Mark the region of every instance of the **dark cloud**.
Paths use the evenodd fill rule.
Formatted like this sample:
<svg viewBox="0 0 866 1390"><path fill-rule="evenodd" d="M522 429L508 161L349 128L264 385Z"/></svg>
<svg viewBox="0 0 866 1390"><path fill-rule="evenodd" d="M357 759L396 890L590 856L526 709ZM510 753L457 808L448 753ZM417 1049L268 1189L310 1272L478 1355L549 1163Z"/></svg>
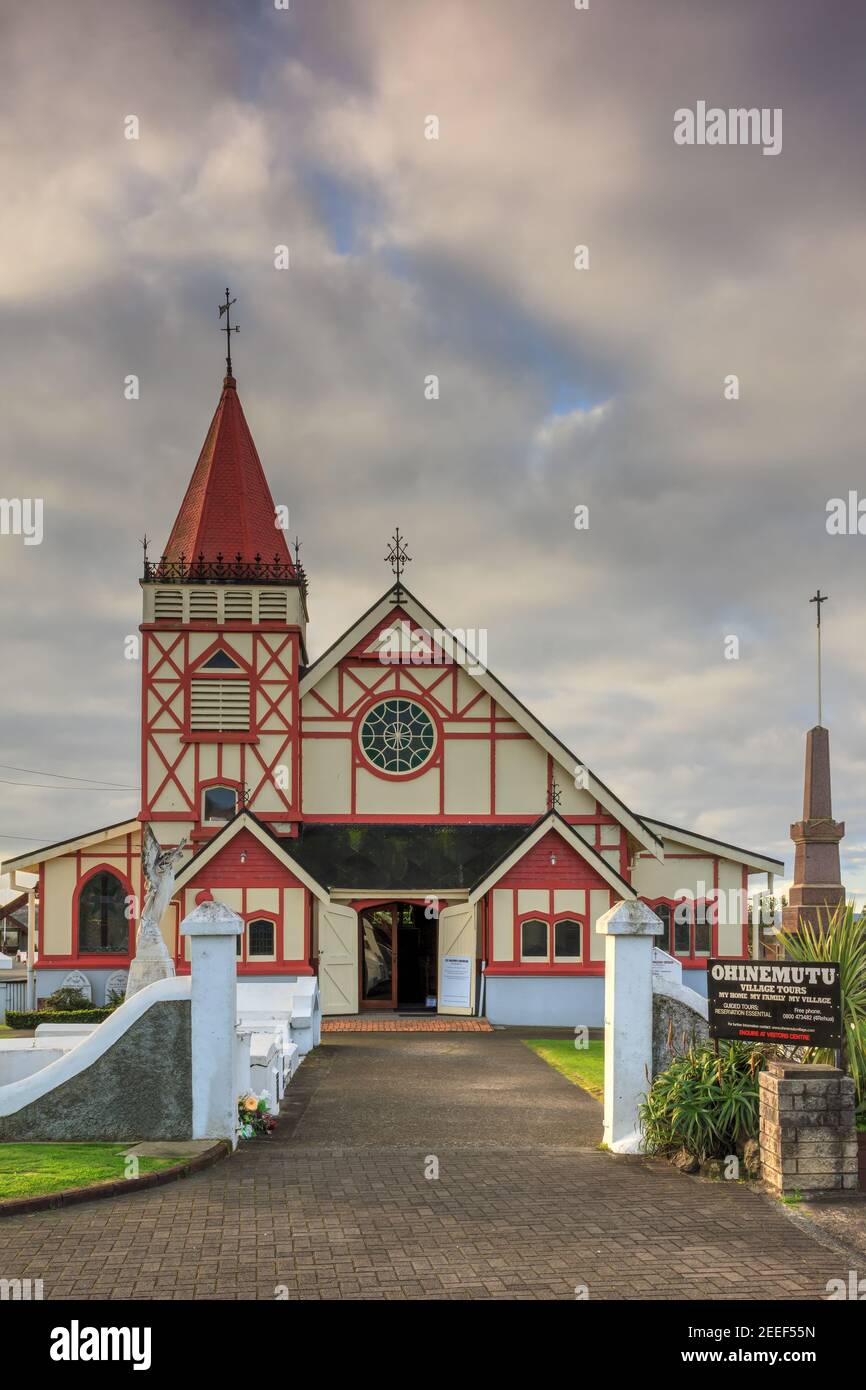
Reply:
<svg viewBox="0 0 866 1390"><path fill-rule="evenodd" d="M411 588L454 627L488 627L490 665L637 810L783 855L801 797L803 732L814 720L810 596L818 582L833 595L826 614L826 708L832 731L837 813L848 821L848 887L864 890L863 537L828 537L825 501L864 484L864 188L858 172L865 110L860 68L866 16L860 4L626 2L577 12L565 1L292 0L291 7L82 1L23 8L6 21L0 115L13 137L3 142L0 291L4 312L3 494L45 497L44 545L0 540L4 763L137 783L137 670L122 652L139 619L139 536L164 544L216 401L222 368L216 304L227 282L238 292L241 332L234 358L245 408L277 498L290 504L311 579L311 646L319 652L385 588L384 544L397 520L411 538ZM0 833L52 839L135 812L135 794L39 791L0 785ZM673 111L696 102L784 107L784 152L674 146ZM721 383L731 371L741 378L741 400L724 401ZM273 269L274 246L290 245L291 271ZM122 399L127 373L141 377L140 401ZM123 118L139 115L141 140L123 140ZM590 530L574 531L574 506L590 506ZM577 243L590 246L590 270L572 268ZM740 637L740 661L723 660L726 635ZM440 376L440 401L423 399L427 374ZM427 115L440 117L440 140L424 140Z"/></svg>

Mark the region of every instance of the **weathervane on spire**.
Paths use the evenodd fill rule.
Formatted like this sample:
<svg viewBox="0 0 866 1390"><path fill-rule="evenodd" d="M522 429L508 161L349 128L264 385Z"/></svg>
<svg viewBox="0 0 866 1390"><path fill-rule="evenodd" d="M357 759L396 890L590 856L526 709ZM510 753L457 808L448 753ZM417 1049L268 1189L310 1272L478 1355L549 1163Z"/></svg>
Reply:
<svg viewBox="0 0 866 1390"><path fill-rule="evenodd" d="M231 332L239 332L239 326L230 324L230 309L236 303L236 299L230 299L230 290L226 286L226 303L219 305L219 315L221 320L224 314L226 318L225 327L220 329L226 333L227 341L227 351L226 355L227 375L232 377L231 346Z"/></svg>
<svg viewBox="0 0 866 1390"><path fill-rule="evenodd" d="M402 598L401 577L406 564L412 562L412 557L408 555L405 544L405 539L400 533L398 526L389 544L389 548L384 559L389 562L396 579L396 587L391 602L400 602Z"/></svg>
<svg viewBox="0 0 866 1390"><path fill-rule="evenodd" d="M816 604L817 624L817 683L818 705L818 726L822 727L822 665L821 642L821 605L828 600L828 595L822 595L819 587L815 595L809 601Z"/></svg>

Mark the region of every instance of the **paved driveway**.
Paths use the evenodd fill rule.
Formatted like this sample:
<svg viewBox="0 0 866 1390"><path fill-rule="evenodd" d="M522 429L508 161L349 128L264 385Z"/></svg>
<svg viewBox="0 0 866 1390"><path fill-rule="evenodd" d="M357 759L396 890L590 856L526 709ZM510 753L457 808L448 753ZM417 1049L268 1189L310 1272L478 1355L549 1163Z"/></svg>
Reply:
<svg viewBox="0 0 866 1390"><path fill-rule="evenodd" d="M53 1212L0 1220L0 1277L43 1278L45 1298L274 1298L276 1290L291 1298L572 1298L582 1285L593 1299L818 1298L831 1278L846 1277L851 1260L802 1229L778 1205L738 1184L713 1184L682 1176L664 1164L600 1153L601 1111L597 1103L541 1061L511 1032L483 1035L335 1035L305 1062L292 1086L275 1136L244 1145L235 1157L187 1180L141 1194Z"/></svg>

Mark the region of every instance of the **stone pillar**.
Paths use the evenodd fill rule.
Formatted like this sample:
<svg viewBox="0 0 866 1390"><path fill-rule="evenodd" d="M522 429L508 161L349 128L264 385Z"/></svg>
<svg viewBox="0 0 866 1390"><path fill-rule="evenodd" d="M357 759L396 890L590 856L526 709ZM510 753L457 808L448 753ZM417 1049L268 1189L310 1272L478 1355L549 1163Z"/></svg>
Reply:
<svg viewBox="0 0 866 1390"><path fill-rule="evenodd" d="M779 1195L798 1191L807 1194L856 1189L858 1184L858 1147L855 1120L855 1089L853 1079L836 1067L813 1064L797 1064L774 1058L760 1075L760 1151L763 1180Z"/></svg>
<svg viewBox="0 0 866 1390"><path fill-rule="evenodd" d="M795 846L793 882L788 894L788 904L783 910L783 931L795 933L803 919L817 927L825 925L835 909L844 903L845 895L840 872L840 842L846 827L832 818L829 730L817 725L807 735L804 787L803 819L791 826L790 833Z"/></svg>
<svg viewBox="0 0 866 1390"><path fill-rule="evenodd" d="M243 920L223 903L212 901L200 904L181 924L180 932L191 939L191 997L193 1138L228 1138L234 1147L237 1140L237 1098L235 1086L236 1003L236 940L243 930Z"/></svg>
<svg viewBox="0 0 866 1390"><path fill-rule="evenodd" d="M597 932L606 937L605 965L604 1143L616 1153L638 1153L642 1148L637 1109L649 1086L647 1076L652 1072L653 941L664 932L662 923L647 905L639 901L620 901L598 919Z"/></svg>

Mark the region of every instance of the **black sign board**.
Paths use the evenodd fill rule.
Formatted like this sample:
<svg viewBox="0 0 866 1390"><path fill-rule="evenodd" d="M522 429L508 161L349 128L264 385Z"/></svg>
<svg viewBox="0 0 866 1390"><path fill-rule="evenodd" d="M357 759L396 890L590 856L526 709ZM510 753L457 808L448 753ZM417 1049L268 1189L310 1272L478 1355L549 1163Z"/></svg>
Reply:
<svg viewBox="0 0 866 1390"><path fill-rule="evenodd" d="M709 1028L711 1037L761 1042L775 1042L834 1048L841 1047L841 1010L840 969L838 964L819 962L709 960L708 965Z"/></svg>

